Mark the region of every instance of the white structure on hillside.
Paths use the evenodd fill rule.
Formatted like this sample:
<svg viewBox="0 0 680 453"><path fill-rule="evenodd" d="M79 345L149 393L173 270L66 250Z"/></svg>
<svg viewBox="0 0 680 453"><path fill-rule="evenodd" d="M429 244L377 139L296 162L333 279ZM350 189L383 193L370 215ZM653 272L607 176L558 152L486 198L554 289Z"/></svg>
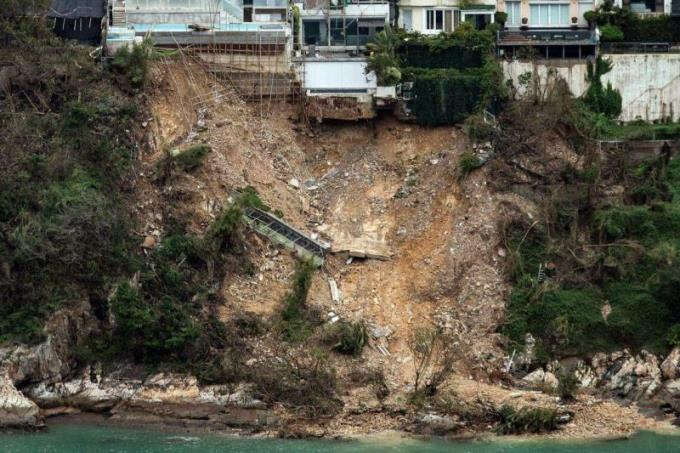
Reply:
<svg viewBox="0 0 680 453"><path fill-rule="evenodd" d="M344 51L363 47L377 33L381 31L389 24L390 14L389 2L382 0L307 0L294 4L299 8L302 25L301 35L303 47L314 46L314 50L339 51Z"/></svg>
<svg viewBox="0 0 680 453"><path fill-rule="evenodd" d="M456 0L400 0L399 5L398 26L408 31L415 31L425 34L436 34L442 32L452 32L463 22L469 22L479 29L494 21L494 13L496 9L496 0L481 0L473 4Z"/></svg>

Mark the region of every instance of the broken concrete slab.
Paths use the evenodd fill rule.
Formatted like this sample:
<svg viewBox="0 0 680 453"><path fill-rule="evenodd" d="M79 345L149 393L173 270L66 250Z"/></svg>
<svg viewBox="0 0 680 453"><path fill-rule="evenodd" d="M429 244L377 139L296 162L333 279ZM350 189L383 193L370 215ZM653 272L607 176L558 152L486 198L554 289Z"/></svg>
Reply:
<svg viewBox="0 0 680 453"><path fill-rule="evenodd" d="M331 249L331 253L347 253L350 257L377 259L382 260L386 260L392 257L393 253L389 247L382 241L364 237L360 238L348 238L333 242Z"/></svg>
<svg viewBox="0 0 680 453"><path fill-rule="evenodd" d="M333 302L341 302L342 300L342 294L338 287L337 283L336 282L333 278L329 278L328 280L331 297Z"/></svg>

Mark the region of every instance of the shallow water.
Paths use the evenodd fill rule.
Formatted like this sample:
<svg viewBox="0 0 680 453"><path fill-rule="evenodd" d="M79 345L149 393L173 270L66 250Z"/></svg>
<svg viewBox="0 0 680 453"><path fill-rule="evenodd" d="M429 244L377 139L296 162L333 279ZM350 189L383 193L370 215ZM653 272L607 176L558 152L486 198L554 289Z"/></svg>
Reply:
<svg viewBox="0 0 680 453"><path fill-rule="evenodd" d="M297 452L304 453L320 452L335 453L355 452L426 453L584 453L680 452L680 436L663 435L646 432L641 433L628 440L589 442L532 441L455 443L442 441L388 440L374 440L345 442L239 438L234 438L211 435L191 435L122 428L84 425L57 425L44 432L34 433L14 433L0 434L0 452L17 453L59 453L70 452L101 453L126 452L161 453L197 452L252 453L256 452L281 453Z"/></svg>

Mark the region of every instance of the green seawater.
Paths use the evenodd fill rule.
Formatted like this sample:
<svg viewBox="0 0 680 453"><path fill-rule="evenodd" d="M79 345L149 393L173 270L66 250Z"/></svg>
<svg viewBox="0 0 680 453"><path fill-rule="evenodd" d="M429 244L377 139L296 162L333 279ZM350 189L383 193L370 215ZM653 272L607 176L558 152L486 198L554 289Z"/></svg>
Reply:
<svg viewBox="0 0 680 453"><path fill-rule="evenodd" d="M530 441L461 442L400 440L333 441L321 441L238 438L209 435L189 435L121 428L83 425L57 425L44 432L34 433L0 433L0 452L17 453L63 453L68 452L101 453L126 452L157 453L202 452L249 453L261 452L268 453L311 452L340 453L350 452L431 453L583 453L680 452L680 436L666 435L643 432L628 440L584 442Z"/></svg>

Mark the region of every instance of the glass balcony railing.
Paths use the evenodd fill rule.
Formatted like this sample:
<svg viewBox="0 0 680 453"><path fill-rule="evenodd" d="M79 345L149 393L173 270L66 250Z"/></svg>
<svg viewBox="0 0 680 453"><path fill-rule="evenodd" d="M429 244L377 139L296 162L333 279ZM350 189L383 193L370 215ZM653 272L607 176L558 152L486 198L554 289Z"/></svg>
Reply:
<svg viewBox="0 0 680 453"><path fill-rule="evenodd" d="M253 7L258 8L276 8L283 9L287 8L288 4L288 0L253 0Z"/></svg>

